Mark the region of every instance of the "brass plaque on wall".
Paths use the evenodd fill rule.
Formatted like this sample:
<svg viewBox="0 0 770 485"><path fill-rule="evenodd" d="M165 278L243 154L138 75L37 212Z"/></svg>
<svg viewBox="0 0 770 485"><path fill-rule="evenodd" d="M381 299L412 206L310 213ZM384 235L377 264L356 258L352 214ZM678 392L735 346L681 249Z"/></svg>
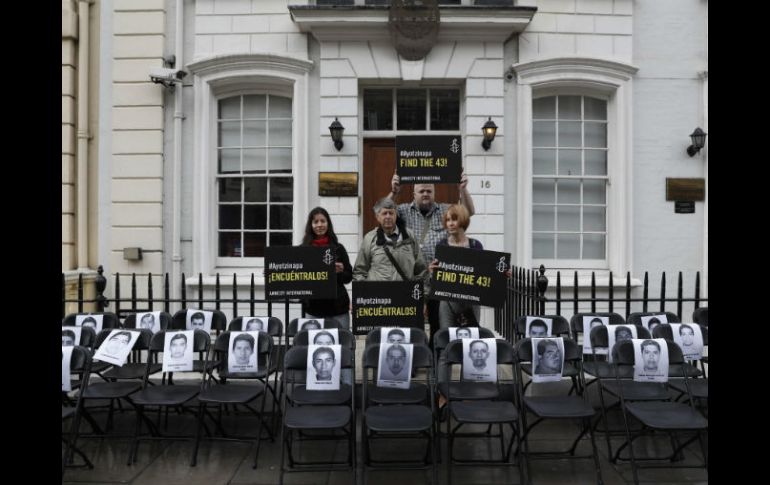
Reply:
<svg viewBox="0 0 770 485"><path fill-rule="evenodd" d="M666 201L705 201L705 179L701 178L666 178Z"/></svg>
<svg viewBox="0 0 770 485"><path fill-rule="evenodd" d="M319 172L319 196L358 196L358 172Z"/></svg>

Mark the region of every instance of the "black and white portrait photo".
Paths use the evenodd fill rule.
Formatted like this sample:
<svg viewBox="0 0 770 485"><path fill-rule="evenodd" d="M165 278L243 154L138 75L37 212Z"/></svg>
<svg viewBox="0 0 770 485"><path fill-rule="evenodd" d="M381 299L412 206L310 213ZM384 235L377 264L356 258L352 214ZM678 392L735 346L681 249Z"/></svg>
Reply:
<svg viewBox="0 0 770 485"><path fill-rule="evenodd" d="M379 362L377 380L377 387L389 387L405 389L409 389L413 351L413 344L391 344L385 343L380 345L379 350Z"/></svg>
<svg viewBox="0 0 770 485"><path fill-rule="evenodd" d="M186 313L186 330L192 330L199 329L207 332L211 331L213 316L213 312L209 311L190 309L188 309Z"/></svg>
<svg viewBox="0 0 770 485"><path fill-rule="evenodd" d="M552 335L552 319L534 316L527 316L525 326L525 337L536 338L548 337Z"/></svg>
<svg viewBox="0 0 770 485"><path fill-rule="evenodd" d="M613 349L616 343L625 340L629 340L638 338L636 325L628 324L624 325L607 325L608 339L608 350L611 350L608 354L608 362L613 362L611 349Z"/></svg>
<svg viewBox="0 0 770 485"><path fill-rule="evenodd" d="M655 315L641 316L640 318L642 326L643 326L649 330L651 335L655 328L662 323L668 323L666 314L657 314Z"/></svg>
<svg viewBox="0 0 770 485"><path fill-rule="evenodd" d="M193 330L166 332L164 336L164 349L162 367L162 372L187 371L193 371L193 354L194 332Z"/></svg>
<svg viewBox="0 0 770 485"><path fill-rule="evenodd" d="M77 315L75 321L75 326L89 326L94 329L97 334L102 330L103 326L103 315Z"/></svg>
<svg viewBox="0 0 770 485"><path fill-rule="evenodd" d="M250 316L242 318L242 331L257 331L268 332L268 325L269 317L261 317Z"/></svg>
<svg viewBox="0 0 770 485"><path fill-rule="evenodd" d="M590 341L590 333L592 328L599 326L605 326L609 325L609 317L607 316L586 315L582 317L583 331L583 354L592 354L592 349ZM606 354L608 349L601 348L596 348L596 354Z"/></svg>
<svg viewBox="0 0 770 485"><path fill-rule="evenodd" d="M409 328L390 327L381 327L380 342L383 343L410 343L410 339L411 333Z"/></svg>
<svg viewBox="0 0 770 485"><path fill-rule="evenodd" d="M308 346L306 386L307 390L340 390L341 349L341 345L331 345L325 346L312 344Z"/></svg>
<svg viewBox="0 0 770 485"><path fill-rule="evenodd" d="M122 366L126 361L127 357L140 335L139 331L134 331L117 329L113 329L103 343L99 347L94 355L94 360L99 360L110 363L117 366Z"/></svg>
<svg viewBox="0 0 770 485"><path fill-rule="evenodd" d="M634 339L635 361L633 377L635 381L646 382L666 382L668 379L668 348L665 339Z"/></svg>
<svg viewBox="0 0 770 485"><path fill-rule="evenodd" d="M486 338L484 339L462 339L463 351L462 379L467 380L497 382L497 346L495 338Z"/></svg>
<svg viewBox="0 0 770 485"><path fill-rule="evenodd" d="M230 340L228 352L228 371L231 373L254 373L258 371L256 345L258 341L259 332L246 332L230 331Z"/></svg>
<svg viewBox="0 0 770 485"><path fill-rule="evenodd" d="M62 349L62 392L67 392L71 391L71 375L70 371L73 348L72 346L63 346Z"/></svg>
<svg viewBox="0 0 770 485"><path fill-rule="evenodd" d="M323 329L325 321L323 318L299 318L297 325L297 331L317 329Z"/></svg>
<svg viewBox="0 0 770 485"><path fill-rule="evenodd" d="M308 340L309 344L322 345L334 345L339 343L338 329L320 329L308 330Z"/></svg>
<svg viewBox="0 0 770 485"><path fill-rule="evenodd" d="M62 326L62 346L70 346L79 345L81 338L82 327L76 326Z"/></svg>
<svg viewBox="0 0 770 485"><path fill-rule="evenodd" d="M469 338L474 339L479 339L479 331L478 327L449 327L448 332L449 340L451 341L461 339L465 339Z"/></svg>
<svg viewBox="0 0 770 485"><path fill-rule="evenodd" d="M564 342L562 337L550 338L532 338L533 370L532 378L533 382L538 382L561 381L564 362Z"/></svg>
<svg viewBox="0 0 770 485"><path fill-rule="evenodd" d="M686 360L698 360L702 359L703 349L703 338L700 326L695 323L687 323L675 324L671 324L674 340L680 347Z"/></svg>
<svg viewBox="0 0 770 485"><path fill-rule="evenodd" d="M160 311L154 311L156 312L138 313L136 316L136 328L141 329L148 329L155 333L161 329L160 322Z"/></svg>

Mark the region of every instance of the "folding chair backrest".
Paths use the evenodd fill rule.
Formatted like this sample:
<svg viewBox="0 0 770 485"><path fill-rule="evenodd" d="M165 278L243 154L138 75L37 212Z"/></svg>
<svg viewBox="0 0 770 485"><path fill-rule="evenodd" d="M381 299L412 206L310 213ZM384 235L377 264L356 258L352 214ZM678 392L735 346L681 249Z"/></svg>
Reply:
<svg viewBox="0 0 770 485"><path fill-rule="evenodd" d="M541 315L537 318L547 318L552 320L551 334L554 336L564 336L569 337L570 333L570 326L568 321L563 317L559 315ZM526 333L526 321L529 316L521 316L515 322L515 332L517 337L522 338Z"/></svg>
<svg viewBox="0 0 770 485"><path fill-rule="evenodd" d="M290 322L287 328L286 334L289 339L295 337L299 330L297 330L299 318L293 318ZM325 319L324 324L324 328L328 329L332 328L343 329L338 322L334 320Z"/></svg>
<svg viewBox="0 0 770 485"><path fill-rule="evenodd" d="M633 366L635 362L635 352L633 342L629 340L624 340L615 345L612 351L613 355L613 361L619 365ZM681 349L678 344L670 340L665 340L668 350L668 356L669 366L676 365L682 365L685 363Z"/></svg>
<svg viewBox="0 0 770 485"><path fill-rule="evenodd" d="M609 347L608 327L603 325L592 328L589 336L591 344L594 349L605 348ZM648 330L640 325L633 325L626 323L625 326L635 326L637 333L637 338L651 338Z"/></svg>
<svg viewBox="0 0 770 485"><path fill-rule="evenodd" d="M425 344L414 344L413 348L412 365L412 370L425 369L433 368L433 358L430 350ZM379 354L380 344L373 344L365 348L363 364L364 368L377 369L379 365Z"/></svg>
<svg viewBox="0 0 770 485"><path fill-rule="evenodd" d="M449 328L444 328L437 331L433 336L433 352L437 355L444 351L449 343ZM479 330L479 338L495 338L495 335L493 331L485 327L477 327Z"/></svg>
<svg viewBox="0 0 770 485"><path fill-rule="evenodd" d="M116 314L111 312L95 312L91 313L78 313L68 314L64 319L62 323L63 326L76 326L76 317L79 315L87 315L91 316L98 315L103 315L102 324L102 329L121 328L120 320Z"/></svg>
<svg viewBox="0 0 770 485"><path fill-rule="evenodd" d="M273 346L273 341L272 336L264 332L259 332L259 337L255 346L255 350L257 357L258 369L267 368L268 360L271 355ZM225 331L218 336L213 345L213 350L217 360L220 362L220 368L227 372L228 366L228 360L230 345L231 331ZM238 374L230 374L231 377L238 377Z"/></svg>
<svg viewBox="0 0 770 485"><path fill-rule="evenodd" d="M297 345L287 351L284 358L284 367L286 371L306 371L307 367L307 355L308 347ZM342 356L341 361L341 367L342 369L354 367L353 357L355 352L348 348L343 346L341 349Z"/></svg>
<svg viewBox="0 0 770 485"><path fill-rule="evenodd" d="M170 314L161 310L160 315L160 319L159 326L160 330L165 330L169 328L171 324L172 318ZM125 319L123 323L123 328L133 329L137 328L136 323L137 313L130 313ZM146 312L140 312L143 313L148 313Z"/></svg>
<svg viewBox="0 0 770 485"><path fill-rule="evenodd" d="M418 328L410 327L401 327L403 331L410 331L410 343L415 344L428 345L428 340L424 331ZM381 327L376 327L367 334L365 344L367 347L373 344L377 344L381 343Z"/></svg>
<svg viewBox="0 0 770 485"><path fill-rule="evenodd" d="M694 310L692 317L694 322L699 324L704 327L708 327L708 307L701 307Z"/></svg>
<svg viewBox="0 0 770 485"><path fill-rule="evenodd" d="M86 326L81 328L80 337L80 341L76 344L93 350L96 339L96 332L92 327Z"/></svg>
<svg viewBox="0 0 770 485"><path fill-rule="evenodd" d="M663 338L669 340L674 340L673 329L670 324L661 324L654 328L652 334L652 338ZM708 345L708 327L701 325L697 325L700 327L703 340L703 345L706 346ZM692 326L697 324L687 324Z"/></svg>
<svg viewBox="0 0 770 485"><path fill-rule="evenodd" d="M148 350L153 336L152 330L147 329L132 329L133 332L138 331L140 332L140 337L135 342L131 350ZM112 329L103 329L96 337L94 348L99 348L109 335Z"/></svg>
<svg viewBox="0 0 770 485"><path fill-rule="evenodd" d="M632 313L628 316L627 323L631 324L640 325L642 324L641 317L662 315L666 315L667 323L678 323L681 321L678 316L674 313L670 312L636 312Z"/></svg>
<svg viewBox="0 0 770 485"><path fill-rule="evenodd" d="M339 340L338 344L351 349L355 349L356 340L355 336L350 331L343 329L338 329ZM295 334L293 345L304 346L309 345L309 330L303 330Z"/></svg>
<svg viewBox="0 0 770 485"><path fill-rule="evenodd" d="M499 365L514 364L515 354L513 348L509 342L503 339L496 339L497 349L497 364ZM462 364L464 356L463 355L463 344L462 340L452 340L447 346L445 350L445 355L447 364Z"/></svg>
<svg viewBox="0 0 770 485"><path fill-rule="evenodd" d="M583 333L583 317L589 316L592 317L609 317L609 325L621 325L627 323L623 316L614 312L596 312L592 313L577 313L572 316L570 320L570 325L572 332L572 338L577 341L578 339L578 335Z"/></svg>
<svg viewBox="0 0 770 485"><path fill-rule="evenodd" d="M70 370L71 374L82 373L90 369L92 356L90 350L83 346L75 345L73 348L70 364Z"/></svg>
<svg viewBox="0 0 770 485"><path fill-rule="evenodd" d="M268 328L264 331L269 335L273 337L281 337L283 333L283 326L282 322L279 318L270 316L268 319ZM227 328L228 331L243 331L243 317L239 316L232 320L229 324Z"/></svg>
<svg viewBox="0 0 770 485"><path fill-rule="evenodd" d="M199 329L194 329L194 337L192 345L192 352L207 352L210 345L210 337L208 333ZM149 351L157 353L165 350L165 336L167 332L166 330L161 330L154 334L151 339Z"/></svg>
<svg viewBox="0 0 770 485"><path fill-rule="evenodd" d="M583 356L582 351L582 347L573 340L569 338L563 338L564 348L564 357L565 363L569 361L580 362ZM516 358L519 363L533 361L532 344L530 338L526 338L519 341L516 346Z"/></svg>
<svg viewBox="0 0 770 485"><path fill-rule="evenodd" d="M194 310L208 311L213 313L212 317L211 328L212 331L216 331L218 336L220 332L225 330L227 325L227 320L226 316L222 311L213 309L207 309L189 309ZM188 309L181 309L174 314L172 318L171 329L174 330L186 330L186 317Z"/></svg>

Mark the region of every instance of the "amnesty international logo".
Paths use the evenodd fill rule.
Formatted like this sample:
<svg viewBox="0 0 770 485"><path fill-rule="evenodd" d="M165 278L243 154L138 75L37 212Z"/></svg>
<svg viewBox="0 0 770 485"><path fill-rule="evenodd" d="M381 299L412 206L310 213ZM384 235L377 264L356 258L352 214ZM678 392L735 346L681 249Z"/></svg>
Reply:
<svg viewBox="0 0 770 485"><path fill-rule="evenodd" d="M412 298L415 300L420 300L421 296L421 292L420 288L419 283L415 284L412 293Z"/></svg>
<svg viewBox="0 0 770 485"><path fill-rule="evenodd" d="M505 261L505 257L503 256L504 257L500 257L499 261L496 266L497 271L501 273L505 272L507 269L507 265Z"/></svg>
<svg viewBox="0 0 770 485"><path fill-rule="evenodd" d="M460 147L458 143L456 138L453 138L451 143L449 149L451 152L457 154L460 149Z"/></svg>
<svg viewBox="0 0 770 485"><path fill-rule="evenodd" d="M326 250L323 257L323 262L328 265L330 265L334 260L334 256L331 255L331 249L326 249Z"/></svg>

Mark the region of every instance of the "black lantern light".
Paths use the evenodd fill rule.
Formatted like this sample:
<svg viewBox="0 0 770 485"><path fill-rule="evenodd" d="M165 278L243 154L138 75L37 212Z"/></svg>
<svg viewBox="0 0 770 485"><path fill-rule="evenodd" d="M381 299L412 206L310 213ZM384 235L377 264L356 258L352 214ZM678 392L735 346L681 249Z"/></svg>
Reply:
<svg viewBox="0 0 770 485"><path fill-rule="evenodd" d="M497 126L491 119L491 117L486 121L482 128L483 136L482 146L486 152L491 146L491 144L494 139L496 134Z"/></svg>
<svg viewBox="0 0 770 485"><path fill-rule="evenodd" d="M344 132L344 126L340 123L336 117L329 127L329 129L335 148L339 151L343 148L344 144L342 140L343 130Z"/></svg>
<svg viewBox="0 0 770 485"><path fill-rule="evenodd" d="M697 127L690 136L693 143L687 148L687 154L691 157L698 153L705 145L706 133L699 127Z"/></svg>

